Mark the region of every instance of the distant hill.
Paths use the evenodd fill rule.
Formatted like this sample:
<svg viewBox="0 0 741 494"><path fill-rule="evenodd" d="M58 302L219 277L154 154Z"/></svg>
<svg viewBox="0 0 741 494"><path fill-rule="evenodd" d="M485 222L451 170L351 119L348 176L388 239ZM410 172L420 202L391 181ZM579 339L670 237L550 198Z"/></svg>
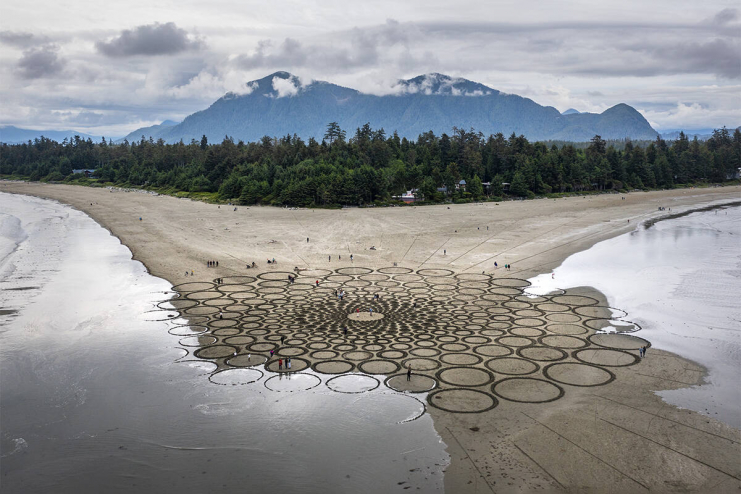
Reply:
<svg viewBox="0 0 741 494"><path fill-rule="evenodd" d="M350 135L368 121L374 129L384 128L388 135L396 131L400 136L415 139L423 132L450 133L453 126L467 129L472 128L487 135L496 133L524 135L531 140L589 141L596 133L607 139L654 139L658 134L634 108L624 104L617 105L600 114L574 113L563 115L553 107L542 106L527 98L504 93L472 81L434 73L397 82L397 94L381 96L371 95L323 81L302 85L298 78L286 72L278 72L247 84L249 94L228 93L206 109L190 115L179 124L170 126L161 125L137 130L126 136L131 141L144 137L162 138L167 142L198 140L204 135L212 142L221 142L227 135L237 140L254 141L264 136L283 136L294 133L305 139L312 137L322 140L328 122L337 122Z"/></svg>
<svg viewBox="0 0 741 494"><path fill-rule="evenodd" d="M709 128L703 129L692 129L688 130L680 129L667 129L660 133L663 140L675 140L679 138L680 132L684 132L688 139L692 140L696 137L702 141L707 140L711 138L715 129ZM729 127L729 132L733 133L734 129ZM741 126L736 128L741 129Z"/></svg>
<svg viewBox="0 0 741 494"><path fill-rule="evenodd" d="M578 110L571 108L563 112L562 111L562 115L578 114L580 113Z"/></svg>
<svg viewBox="0 0 741 494"><path fill-rule="evenodd" d="M130 142L139 141L143 135L147 139L151 137L156 140L159 139L160 135L179 123L171 120L165 120L160 124L142 128L130 133L116 142L119 143L127 140Z"/></svg>
<svg viewBox="0 0 741 494"><path fill-rule="evenodd" d="M10 144L24 143L39 138L43 136L49 139L61 142L65 139L71 139L77 136L85 140L89 138L96 142L101 142L102 136L96 136L83 133L72 130L63 130L59 131L51 130L36 130L19 128L14 126L2 126L0 129L0 142Z"/></svg>

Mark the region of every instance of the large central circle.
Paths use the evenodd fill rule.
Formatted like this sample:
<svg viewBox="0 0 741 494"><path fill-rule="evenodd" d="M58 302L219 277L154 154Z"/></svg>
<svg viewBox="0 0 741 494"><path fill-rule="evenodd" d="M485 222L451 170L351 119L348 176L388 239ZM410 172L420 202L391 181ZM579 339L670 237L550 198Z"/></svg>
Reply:
<svg viewBox="0 0 741 494"><path fill-rule="evenodd" d="M362 322L378 321L384 318L384 314L376 312L371 313L368 311L364 311L362 312L356 312L348 314L348 319L355 321Z"/></svg>

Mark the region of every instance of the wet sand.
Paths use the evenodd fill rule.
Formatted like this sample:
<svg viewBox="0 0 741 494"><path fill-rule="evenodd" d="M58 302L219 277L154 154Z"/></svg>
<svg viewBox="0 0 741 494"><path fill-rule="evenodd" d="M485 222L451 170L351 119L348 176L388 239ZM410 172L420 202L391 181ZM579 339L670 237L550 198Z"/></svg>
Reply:
<svg viewBox="0 0 741 494"><path fill-rule="evenodd" d="M618 195L477 205L365 209L334 211L220 206L142 193L54 185L1 183L0 191L30 194L60 200L86 212L122 240L152 273L175 284L298 268L327 269L361 266L376 269L394 265L414 269L448 269L458 273L486 273L499 278L528 278L558 266L569 254L585 249L598 241L632 230L638 222L716 201L741 198L739 187L627 194L625 201ZM741 485L739 431L704 416L667 405L651 391L677 388L702 383L704 368L666 352L650 350L648 357L635 365L620 368L621 362L599 362L614 374L614 380L605 386L579 386L567 375L560 378L572 383L562 398L546 403L523 403L501 398L497 407L481 413L449 413L429 406L436 428L445 441L452 459L444 480L449 492L528 492L532 491L635 492L643 490L717 492L737 491ZM531 399L547 394L536 381L513 390L499 389L501 395ZM205 261L219 260L219 268L205 268ZM246 262L256 261L258 269L245 269ZM266 258L276 258L278 265L266 265ZM588 295L600 299L600 295L588 289ZM503 264L513 264L510 271L503 270ZM470 394L459 399L472 401Z"/></svg>

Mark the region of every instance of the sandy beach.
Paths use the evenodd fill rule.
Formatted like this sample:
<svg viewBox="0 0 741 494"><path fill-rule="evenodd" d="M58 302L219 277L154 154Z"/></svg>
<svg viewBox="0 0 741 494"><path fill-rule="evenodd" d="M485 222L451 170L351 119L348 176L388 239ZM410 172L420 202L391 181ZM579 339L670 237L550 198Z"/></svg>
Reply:
<svg viewBox="0 0 741 494"><path fill-rule="evenodd" d="M741 201L741 187L627 193L559 199L444 206L331 210L289 209L216 205L140 192L57 185L0 182L0 191L54 199L82 210L118 237L151 272L175 285L209 283L216 279L274 273L276 281L296 267L314 273L344 269L349 273L395 268L434 275L448 271L460 277L462 289L474 290L477 274L493 279L524 280L557 267L565 258L600 241L633 230L639 223L713 203ZM664 351L649 349L648 358L634 362L605 359L609 355L591 349L594 368L611 374L608 382L590 382L586 376L575 377L563 369L576 363L572 356L565 360L557 377L567 392L552 400L533 378L526 387L509 390L500 382L498 406L480 412L468 393L460 398L474 413L447 413L442 407L428 406L437 430L447 445L452 461L445 474L445 489L451 492L638 492L643 491L738 492L741 487L741 431L702 415L668 405L652 392L701 384L705 372L703 367ZM597 300L595 307L607 305L602 295L585 287L568 293L577 315L587 296ZM475 374L444 375L430 371L427 375L474 387ZM611 356L617 360L638 352L634 342L628 342ZM539 311L511 305L511 311L533 311L533 318L551 316L543 299ZM516 376L519 370L501 367L495 373ZM355 316L354 324L365 324L374 317ZM219 262L218 268L205 267L210 260ZM328 364L327 373L343 371ZM486 369L475 362L471 368ZM313 366L317 361L303 356ZM245 269L253 261L257 268ZM387 303L387 310L399 306ZM591 338L593 328L584 331Z"/></svg>

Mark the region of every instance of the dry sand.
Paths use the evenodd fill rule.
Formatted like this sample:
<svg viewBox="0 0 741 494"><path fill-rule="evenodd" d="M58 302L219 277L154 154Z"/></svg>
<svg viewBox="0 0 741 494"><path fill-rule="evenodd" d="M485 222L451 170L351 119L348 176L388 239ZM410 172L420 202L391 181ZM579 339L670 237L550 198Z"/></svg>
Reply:
<svg viewBox="0 0 741 494"><path fill-rule="evenodd" d="M143 193L69 186L0 182L0 190L55 199L83 210L118 237L152 273L175 284L298 268L331 269L354 266L377 268L396 266L414 269L449 269L457 273L482 273L500 277L526 278L555 268L570 254L587 248L596 242L632 230L639 222L716 201L741 199L741 187L654 192L607 195L563 199L447 206L362 209L347 209L342 211L219 206ZM568 390L562 398L548 403L521 403L500 398L498 407L482 413L449 413L429 406L436 428L447 445L451 460L444 479L449 492L638 492L648 490L663 492L739 492L741 488L741 432L697 413L667 405L651 391L701 384L705 372L700 366L663 351L650 349L647 359L629 367L612 367L622 362L602 362L615 376L614 382L598 387L563 386ZM511 392L524 399L547 395L535 380ZM561 380L589 379L587 375L569 376L565 365ZM460 395L461 403L476 407L470 395ZM219 260L219 268L205 268L206 260ZM601 294L585 289L585 294L599 299ZM245 269L246 263L256 261L257 269ZM266 265L267 258L278 260L277 265ZM503 264L512 264L512 270L504 272ZM508 394L504 384L498 391ZM454 393L447 400L457 401Z"/></svg>

